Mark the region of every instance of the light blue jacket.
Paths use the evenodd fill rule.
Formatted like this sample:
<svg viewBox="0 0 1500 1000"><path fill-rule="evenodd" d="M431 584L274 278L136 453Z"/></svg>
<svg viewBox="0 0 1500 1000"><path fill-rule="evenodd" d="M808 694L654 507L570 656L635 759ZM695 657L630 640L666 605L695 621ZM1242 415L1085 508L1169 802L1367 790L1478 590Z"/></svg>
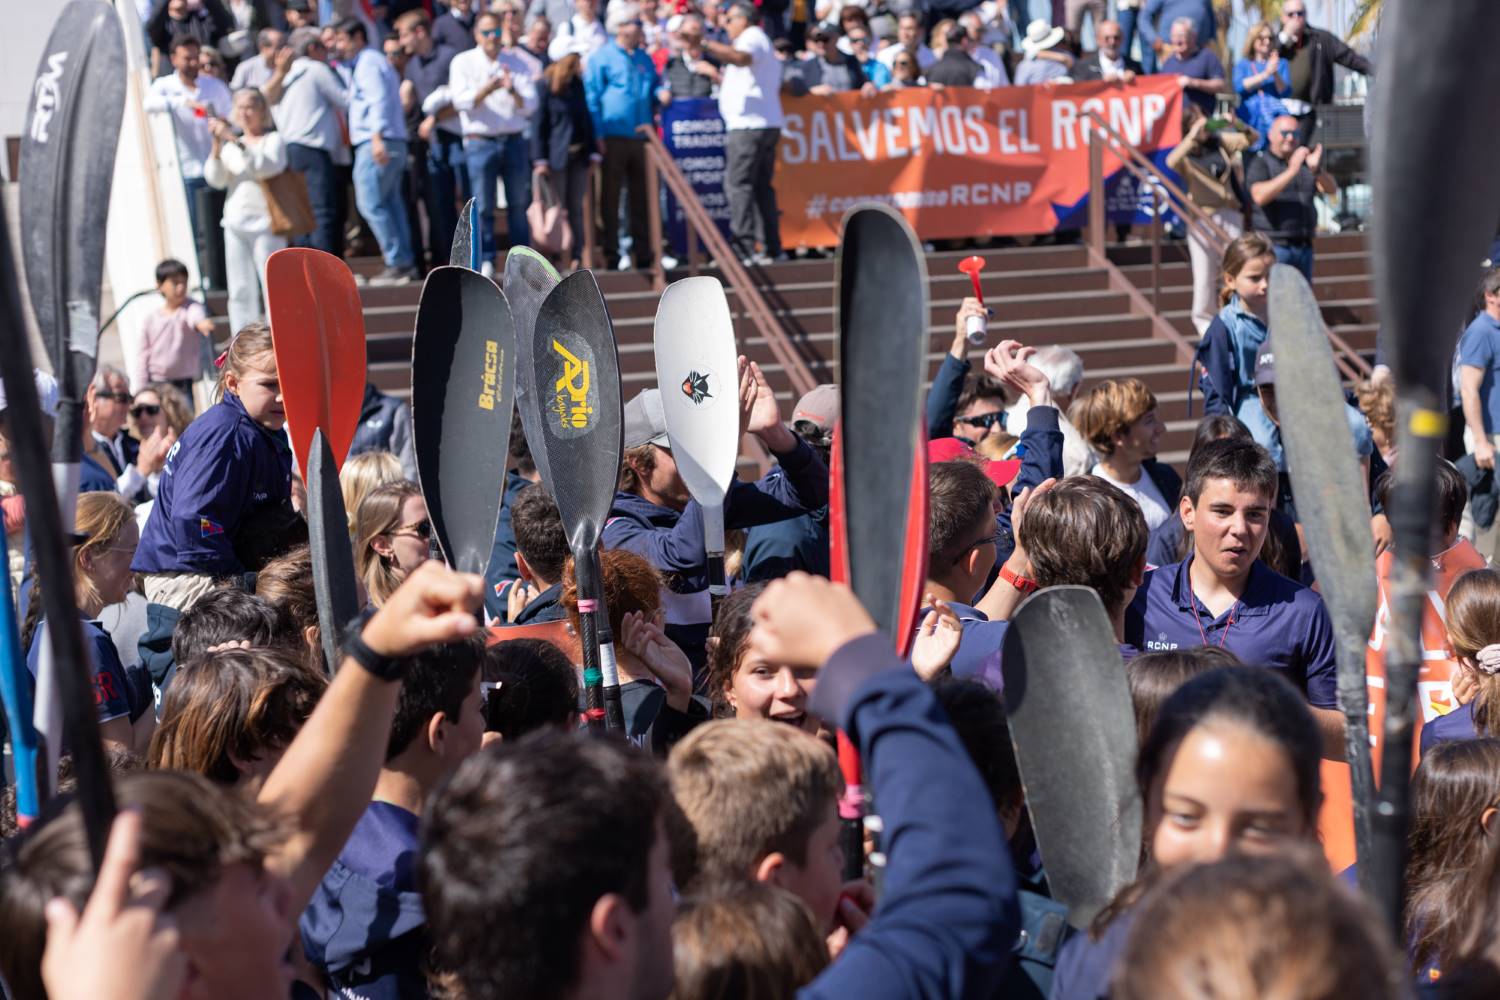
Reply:
<svg viewBox="0 0 1500 1000"><path fill-rule="evenodd" d="M400 81L391 65L381 52L373 48L366 48L360 52L354 64L349 99L349 116L348 127L351 146L358 146L377 134L388 140L405 141L407 137L404 115L399 96Z"/></svg>
<svg viewBox="0 0 1500 1000"><path fill-rule="evenodd" d="M590 56L585 75L585 87L588 109L593 122L596 136L637 138L637 126L651 123L657 108L658 75L654 63L642 47L628 52L612 41Z"/></svg>

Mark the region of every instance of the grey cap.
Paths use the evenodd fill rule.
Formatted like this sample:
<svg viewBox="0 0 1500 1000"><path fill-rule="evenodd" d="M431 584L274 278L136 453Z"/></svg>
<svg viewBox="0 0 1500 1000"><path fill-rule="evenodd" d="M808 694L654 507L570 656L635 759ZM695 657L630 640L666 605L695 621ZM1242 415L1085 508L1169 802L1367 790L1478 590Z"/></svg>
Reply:
<svg viewBox="0 0 1500 1000"><path fill-rule="evenodd" d="M623 447L629 449L651 444L668 447L669 443L659 389L651 388L642 391L625 405L623 413Z"/></svg>

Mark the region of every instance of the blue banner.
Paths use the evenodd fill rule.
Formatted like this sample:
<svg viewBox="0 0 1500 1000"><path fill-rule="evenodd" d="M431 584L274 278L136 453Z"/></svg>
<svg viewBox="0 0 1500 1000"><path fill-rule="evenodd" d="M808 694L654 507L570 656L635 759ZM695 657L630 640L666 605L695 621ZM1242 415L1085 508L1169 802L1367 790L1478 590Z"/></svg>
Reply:
<svg viewBox="0 0 1500 1000"><path fill-rule="evenodd" d="M715 100L711 98L676 98L661 111L662 141L726 240L730 238L728 201L724 191L725 155L725 129ZM687 222L681 206L675 196L663 185L665 196L664 229L673 253L680 258L685 258L687 243Z"/></svg>

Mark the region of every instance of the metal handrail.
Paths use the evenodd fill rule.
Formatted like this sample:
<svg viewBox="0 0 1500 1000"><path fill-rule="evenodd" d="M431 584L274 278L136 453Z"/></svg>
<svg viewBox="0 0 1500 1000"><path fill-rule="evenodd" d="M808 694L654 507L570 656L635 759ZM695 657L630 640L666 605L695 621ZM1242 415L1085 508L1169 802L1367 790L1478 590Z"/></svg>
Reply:
<svg viewBox="0 0 1500 1000"><path fill-rule="evenodd" d="M658 187L663 180L681 205L689 230L690 255L696 260L694 237L701 241L736 295L743 310L785 371L795 391L800 397L818 384L808 365L776 318L763 296L669 153L652 125L641 125L637 131L646 139L648 206L653 246L661 246L661 218L659 206ZM658 289L666 285L659 253L654 268L654 283Z"/></svg>

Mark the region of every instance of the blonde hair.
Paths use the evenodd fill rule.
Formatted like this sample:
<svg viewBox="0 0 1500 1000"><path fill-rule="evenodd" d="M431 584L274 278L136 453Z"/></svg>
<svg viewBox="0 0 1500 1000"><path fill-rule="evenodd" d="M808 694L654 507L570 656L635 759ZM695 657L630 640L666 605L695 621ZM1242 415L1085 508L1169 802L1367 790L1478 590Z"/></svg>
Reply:
<svg viewBox="0 0 1500 1000"><path fill-rule="evenodd" d="M238 379L243 379L252 371L277 371L271 328L264 322L255 321L247 324L233 337L226 352L215 391L215 402L221 400L226 390L227 377L232 374Z"/></svg>
<svg viewBox="0 0 1500 1000"><path fill-rule="evenodd" d="M1377 382L1365 381L1357 384L1355 390L1359 408L1370 424L1373 432L1384 441L1387 448L1395 444L1396 436L1396 414L1394 385L1389 381Z"/></svg>
<svg viewBox="0 0 1500 1000"><path fill-rule="evenodd" d="M389 451L371 451L352 456L344 463L339 476L342 496L351 540L356 534L356 516L363 500L373 490L383 485L404 480L403 470L397 457Z"/></svg>
<svg viewBox="0 0 1500 1000"><path fill-rule="evenodd" d="M111 547L116 543L128 524L134 522L134 510L130 504L115 492L90 492L79 495L75 523L75 532L87 536L86 541L76 547L74 554L74 567L75 583L80 604L89 604L98 600L99 594L83 566L85 555L94 556Z"/></svg>
<svg viewBox="0 0 1500 1000"><path fill-rule="evenodd" d="M366 496L358 508L354 544L357 570L366 587L371 605L378 607L398 588L403 578L393 560L377 552L372 545L375 539L400 527L401 511L407 499L422 495L417 485L405 479L377 487Z"/></svg>
<svg viewBox="0 0 1500 1000"><path fill-rule="evenodd" d="M1108 379L1097 384L1074 402L1068 417L1090 446L1103 455L1111 455L1114 450L1113 438L1117 434L1124 433L1133 423L1157 408L1157 399L1142 380L1132 377Z"/></svg>
<svg viewBox="0 0 1500 1000"><path fill-rule="evenodd" d="M696 834L698 870L692 886L752 881L754 866L772 852L784 853L793 864L805 865L811 834L832 814L843 784L834 751L816 738L784 724L762 720L724 719L700 725L673 748L668 760L668 775L673 795Z"/></svg>
<svg viewBox="0 0 1500 1000"><path fill-rule="evenodd" d="M1253 59L1255 55L1255 44L1260 35L1269 35L1274 46L1276 42L1276 32L1269 22L1263 21L1251 27L1247 35L1242 54L1245 59Z"/></svg>

